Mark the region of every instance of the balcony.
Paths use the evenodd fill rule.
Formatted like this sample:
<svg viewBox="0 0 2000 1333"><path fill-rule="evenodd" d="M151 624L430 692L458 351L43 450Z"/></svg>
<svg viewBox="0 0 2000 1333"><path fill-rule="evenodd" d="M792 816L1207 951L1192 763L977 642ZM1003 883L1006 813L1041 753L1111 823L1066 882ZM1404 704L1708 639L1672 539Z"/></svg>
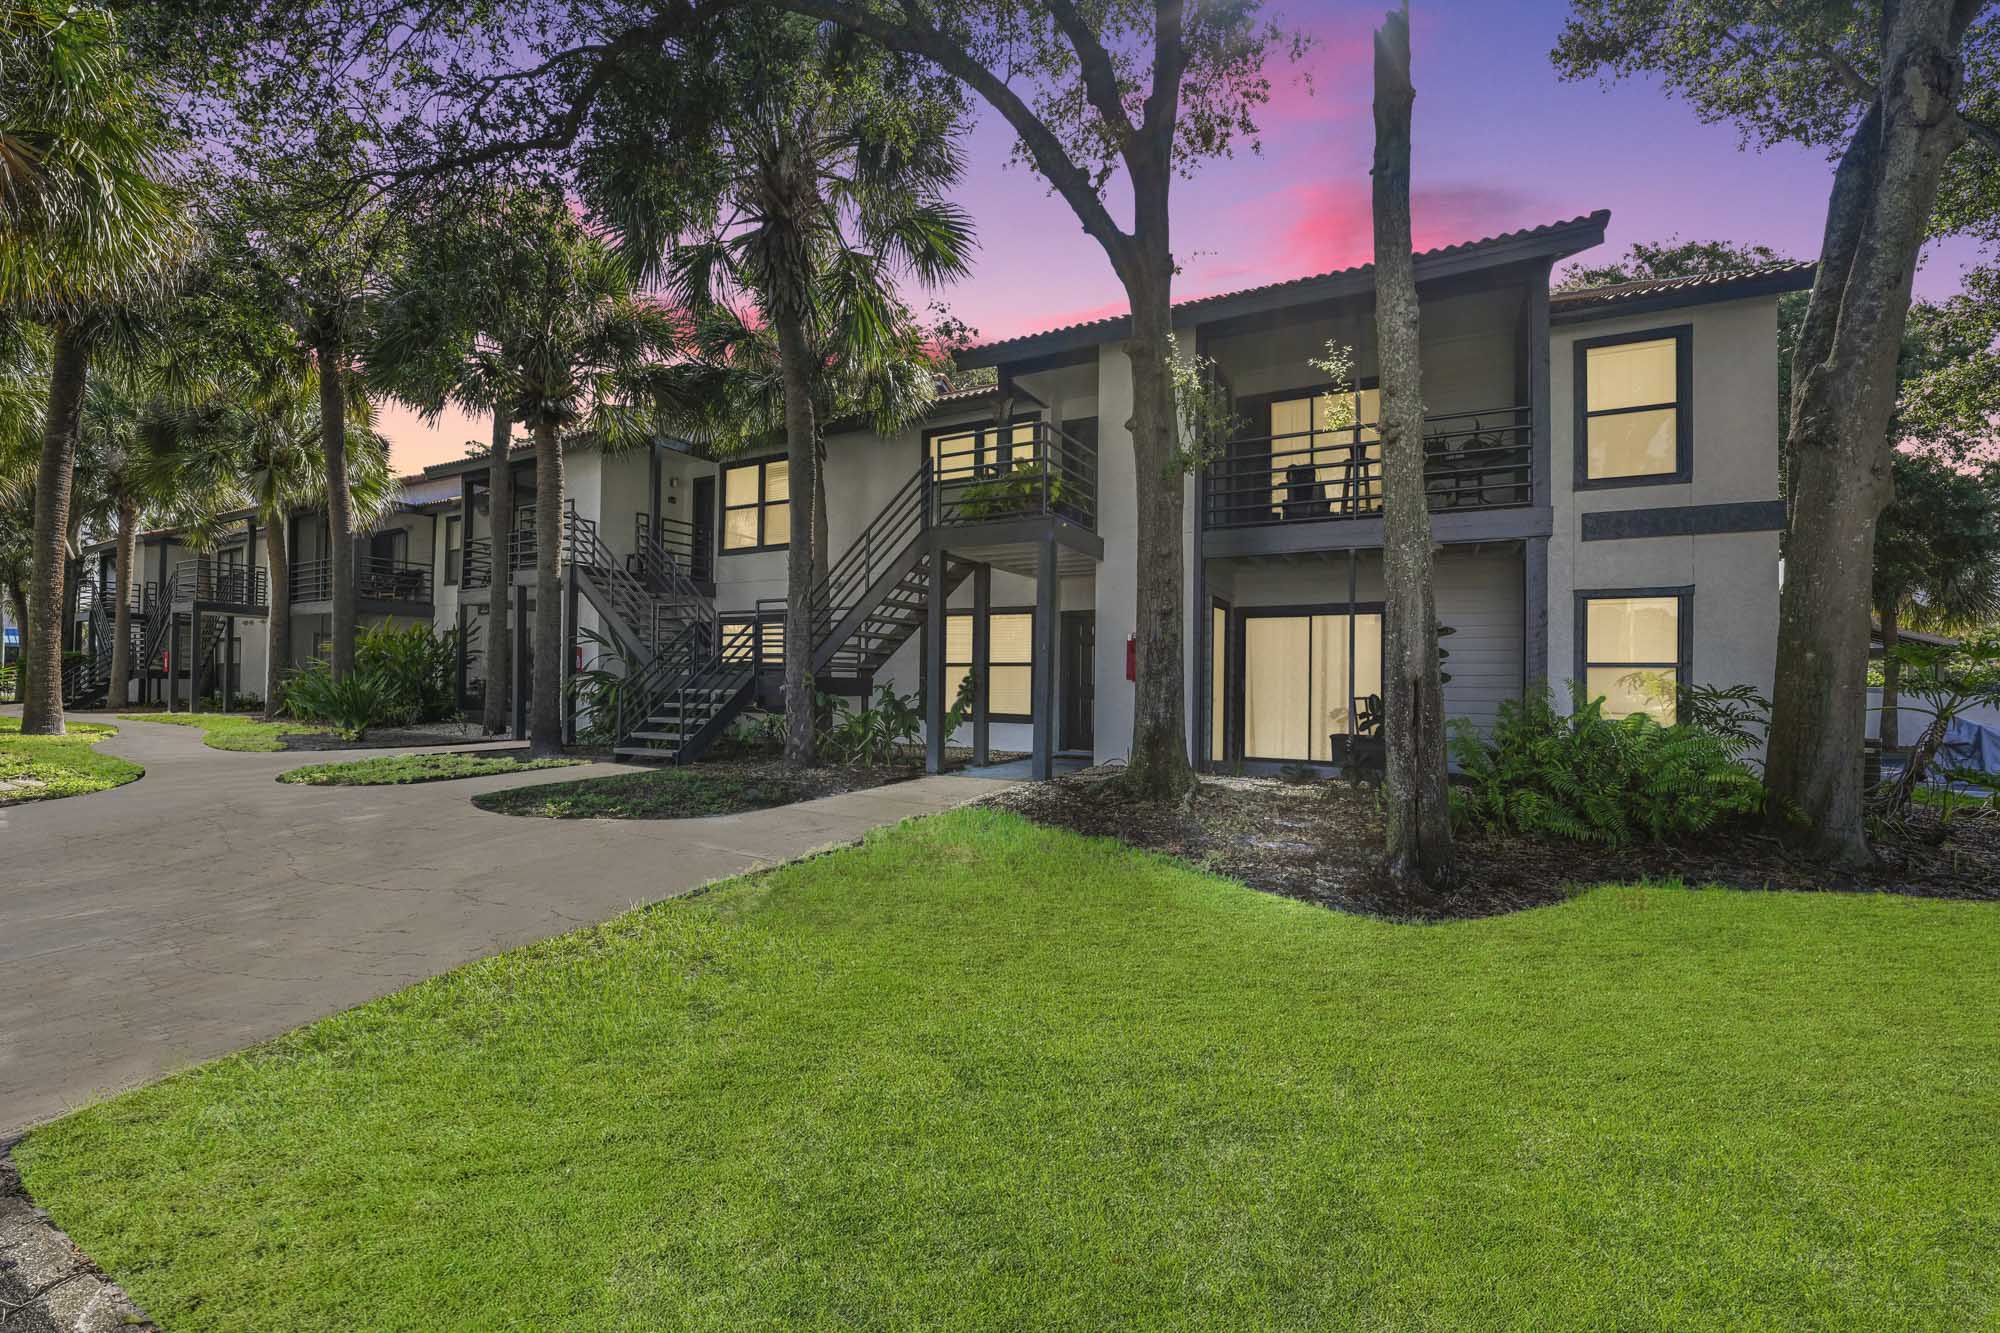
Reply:
<svg viewBox="0 0 2000 1333"><path fill-rule="evenodd" d="M1045 420L1013 427L1010 440L944 456L935 463L928 479L930 512L935 527L959 527L1041 517L1061 518L1095 532L1097 463L1094 452Z"/></svg>
<svg viewBox="0 0 2000 1333"><path fill-rule="evenodd" d="M478 538L467 542L464 548L461 586L463 590L474 591L491 586L493 566L493 547L491 538ZM534 569L536 561L536 534L532 525L534 511L532 505L517 510L517 521L529 525L516 528L505 534L509 553L509 569L515 572Z"/></svg>
<svg viewBox="0 0 2000 1333"><path fill-rule="evenodd" d="M432 571L428 564L362 555L356 559L355 593L357 600L429 605L432 601ZM296 563L291 570L291 596L295 603L331 601L333 562L330 558Z"/></svg>
<svg viewBox="0 0 2000 1333"><path fill-rule="evenodd" d="M712 583L714 579L712 542L698 539L696 526L688 521L661 516L658 520L658 541L651 541L655 518L644 510L634 513L634 531L633 551L641 553L628 558L628 568L635 574L643 574L648 553L655 552L667 556L687 576L700 583Z"/></svg>
<svg viewBox="0 0 2000 1333"><path fill-rule="evenodd" d="M1218 529L1379 517L1382 510L1382 445L1373 432L1353 429L1246 437L1229 442L1225 457L1205 470L1203 485L1204 527ZM1533 504L1533 422L1531 408L1520 406L1425 417L1425 489L1430 510L1434 513L1528 507Z"/></svg>
<svg viewBox="0 0 2000 1333"><path fill-rule="evenodd" d="M269 595L268 571L261 566L219 562L204 557L175 562L169 585L175 605L209 605L263 609L268 607Z"/></svg>

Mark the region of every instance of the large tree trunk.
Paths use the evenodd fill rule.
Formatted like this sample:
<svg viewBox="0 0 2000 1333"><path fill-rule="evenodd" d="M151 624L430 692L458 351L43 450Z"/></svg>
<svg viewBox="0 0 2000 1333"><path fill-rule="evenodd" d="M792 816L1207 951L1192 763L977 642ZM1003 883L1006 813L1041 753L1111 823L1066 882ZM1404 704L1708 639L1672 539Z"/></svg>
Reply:
<svg viewBox="0 0 2000 1333"><path fill-rule="evenodd" d="M486 687L483 708L483 730L488 734L499 734L511 730L511 648L512 569L508 544L512 532L514 499L510 451L511 421L505 407L497 407L494 416L488 477L491 572L488 593L487 642L484 650ZM470 528L460 536L462 543L470 543ZM461 584L463 580L463 555L461 559Z"/></svg>
<svg viewBox="0 0 2000 1333"><path fill-rule="evenodd" d="M1134 797L1162 801L1177 800L1195 786L1186 743L1183 638L1184 559L1183 554L1184 474L1178 463L1173 391L1166 364L1171 323L1171 262L1162 233L1148 272L1127 283L1134 331L1127 348L1132 377L1133 413L1128 425L1134 451L1136 526L1135 557L1135 675L1133 731L1123 785ZM1164 233L1164 202L1158 223Z"/></svg>
<svg viewBox="0 0 2000 1333"><path fill-rule="evenodd" d="M35 493L32 581L24 636L24 664L29 668L21 729L25 735L59 735L65 732L62 699L62 618L71 490L89 356L79 332L67 323L56 331L48 404Z"/></svg>
<svg viewBox="0 0 2000 1333"><path fill-rule="evenodd" d="M1778 662L1765 775L1779 829L1814 855L1851 864L1870 860L1863 824L1862 762L1874 539L1877 519L1892 493L1889 421L1895 397L1897 355L1908 311L1913 274L1943 165L1966 133L1954 110L1963 76L1957 49L1969 0L1911 0L1895 8L1885 22L1881 88L1836 170L1818 274L1795 352L1794 393L1786 450L1789 509L1777 649Z"/></svg>
<svg viewBox="0 0 2000 1333"><path fill-rule="evenodd" d="M346 450L344 352L339 329L333 319L321 319L316 338L322 438L327 478L328 533L331 574L331 673L337 680L353 670L357 629L355 548Z"/></svg>
<svg viewBox="0 0 2000 1333"><path fill-rule="evenodd" d="M1449 815L1444 720L1437 646L1432 537L1425 490L1418 296L1414 280L1410 196L1412 103L1407 15L1391 10L1374 37L1375 143L1372 179L1377 345L1383 466L1384 566L1387 595L1383 664L1385 772L1385 877L1410 890L1445 887L1455 874Z"/></svg>
<svg viewBox="0 0 2000 1333"><path fill-rule="evenodd" d="M1880 613L1883 650L1883 685L1879 732L1880 743L1884 750L1897 749L1899 742L1899 704L1901 665L1896 650L1900 641L1899 608L1893 603L1883 606Z"/></svg>
<svg viewBox="0 0 2000 1333"><path fill-rule="evenodd" d="M131 589L136 546L138 512L135 504L125 500L118 505L115 556L115 579L113 623L113 640L106 702L109 709L115 712L127 707L131 666Z"/></svg>
<svg viewBox="0 0 2000 1333"><path fill-rule="evenodd" d="M291 663L291 590L289 572L288 528L289 515L281 513L263 515L265 544L270 583L270 618L267 624L267 642L263 718L268 721L277 719L281 713L284 682Z"/></svg>
<svg viewBox="0 0 2000 1333"><path fill-rule="evenodd" d="M817 455L810 383L808 340L798 315L787 311L774 314L784 380L789 494L788 596L784 646L784 685L787 761L808 766L817 763L815 689L811 658L813 649L817 491Z"/></svg>
<svg viewBox="0 0 2000 1333"><path fill-rule="evenodd" d="M529 720L531 751L537 757L556 757L562 753L562 661L566 646L563 635L561 571L564 495L564 466L559 435L554 424L545 420L534 425L536 452L536 602L534 628L533 686Z"/></svg>

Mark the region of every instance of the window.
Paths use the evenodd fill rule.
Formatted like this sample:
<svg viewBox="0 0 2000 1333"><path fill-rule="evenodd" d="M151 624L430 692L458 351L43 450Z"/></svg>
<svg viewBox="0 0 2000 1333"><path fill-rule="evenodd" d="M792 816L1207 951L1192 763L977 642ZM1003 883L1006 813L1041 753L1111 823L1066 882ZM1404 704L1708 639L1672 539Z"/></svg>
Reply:
<svg viewBox="0 0 2000 1333"><path fill-rule="evenodd" d="M1605 699L1604 715L1617 719L1642 712L1669 726L1676 720L1676 689L1688 676L1690 637L1688 607L1691 593L1683 588L1580 593L1578 669L1589 697Z"/></svg>
<svg viewBox="0 0 2000 1333"><path fill-rule="evenodd" d="M790 516L788 462L782 457L726 466L723 471L723 502L722 547L725 553L782 548L788 545Z"/></svg>
<svg viewBox="0 0 2000 1333"><path fill-rule="evenodd" d="M1244 622L1244 754L1251 758L1325 762L1332 759L1332 736L1354 734L1358 709L1382 688L1382 613L1377 609L1323 613L1248 613Z"/></svg>
<svg viewBox="0 0 2000 1333"><path fill-rule="evenodd" d="M445 520L444 583L448 586L456 586L460 581L462 554L462 517L457 515L448 515Z"/></svg>
<svg viewBox="0 0 2000 1333"><path fill-rule="evenodd" d="M1030 610L989 611L987 679L989 720L1031 722L1032 718L1034 612ZM948 613L946 626L944 698L948 707L956 698L961 683L974 667L974 613Z"/></svg>
<svg viewBox="0 0 2000 1333"><path fill-rule="evenodd" d="M927 454L937 479L947 483L969 482L1004 470L1016 461L1031 461L1034 455L1034 421L1021 421L1004 430L992 426L956 428L927 435Z"/></svg>
<svg viewBox="0 0 2000 1333"><path fill-rule="evenodd" d="M1378 430L1380 395L1376 387L1279 399L1269 404L1272 491L1271 504L1285 518L1324 517L1332 513L1376 508L1381 500L1381 448Z"/></svg>
<svg viewBox="0 0 2000 1333"><path fill-rule="evenodd" d="M721 656L726 661L747 663L752 661L757 649L757 620L753 617L725 617L720 620ZM766 665L781 665L783 660L785 625L783 619L772 617L762 621L762 662Z"/></svg>
<svg viewBox="0 0 2000 1333"><path fill-rule="evenodd" d="M1595 339L1576 345L1578 485L1611 485L1688 480L1689 474L1690 327Z"/></svg>

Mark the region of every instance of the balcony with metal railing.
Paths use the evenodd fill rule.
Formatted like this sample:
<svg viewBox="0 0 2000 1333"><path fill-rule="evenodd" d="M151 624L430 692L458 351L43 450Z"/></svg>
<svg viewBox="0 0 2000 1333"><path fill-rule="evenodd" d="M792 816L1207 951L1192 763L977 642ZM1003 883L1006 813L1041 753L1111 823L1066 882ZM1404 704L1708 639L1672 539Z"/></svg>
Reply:
<svg viewBox="0 0 2000 1333"><path fill-rule="evenodd" d="M1007 440L935 459L928 479L930 520L933 527L959 527L1032 518L1057 518L1095 532L1097 510L1097 460L1095 452L1046 420L1016 424Z"/></svg>
<svg viewBox="0 0 2000 1333"><path fill-rule="evenodd" d="M267 613L269 602L269 572L260 565L220 561L205 557L175 561L169 583L174 608L181 609L199 607L259 614Z"/></svg>
<svg viewBox="0 0 2000 1333"><path fill-rule="evenodd" d="M355 594L358 602L396 603L406 606L429 606L433 600L431 568L428 564L363 554L356 559ZM292 567L290 585L294 605L331 601L334 565L330 557L297 562Z"/></svg>
<svg viewBox="0 0 2000 1333"><path fill-rule="evenodd" d="M1242 437L1229 442L1223 458L1205 469L1202 491L1203 526L1212 530L1380 517L1383 499L1381 441L1373 428L1352 428ZM1424 487L1431 512L1527 508L1535 503L1533 464L1534 422L1530 407L1513 406L1425 417Z"/></svg>

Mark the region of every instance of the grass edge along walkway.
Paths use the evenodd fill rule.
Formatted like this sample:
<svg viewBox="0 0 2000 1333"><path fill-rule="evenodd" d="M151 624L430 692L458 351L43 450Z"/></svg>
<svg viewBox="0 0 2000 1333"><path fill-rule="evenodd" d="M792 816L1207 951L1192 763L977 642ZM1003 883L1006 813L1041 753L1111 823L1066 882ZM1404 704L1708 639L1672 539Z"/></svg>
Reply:
<svg viewBox="0 0 2000 1333"><path fill-rule="evenodd" d="M972 808L899 825L848 848L480 962L32 1131L15 1152L36 1200L167 1329L916 1327L1963 1328L1989 1324L2000 1284L2000 1136L1981 1133L2000 1098L2000 912L1987 903L1614 885L1529 913L1435 926L1389 925L1259 893L1158 857Z"/></svg>
<svg viewBox="0 0 2000 1333"><path fill-rule="evenodd" d="M157 723L201 729L204 744L212 749L237 752L278 752L286 749L282 739L286 735L325 735L329 729L314 724L292 721L265 722L261 717L242 713L162 713L117 714L119 721Z"/></svg>
<svg viewBox="0 0 2000 1333"><path fill-rule="evenodd" d="M281 783L316 786L370 786L399 785L528 772L580 765L589 760L569 757L522 760L510 755L474 752L427 752L396 756L383 756L351 761L307 765L280 773L276 779Z"/></svg>
<svg viewBox="0 0 2000 1333"><path fill-rule="evenodd" d="M121 786L142 777L145 771L142 764L98 751L95 746L117 733L118 728L104 724L68 721L63 736L22 736L19 716L0 716L0 807L88 794ZM0 866L4 866L5 848L0 845ZM11 785L18 782L40 785Z"/></svg>

